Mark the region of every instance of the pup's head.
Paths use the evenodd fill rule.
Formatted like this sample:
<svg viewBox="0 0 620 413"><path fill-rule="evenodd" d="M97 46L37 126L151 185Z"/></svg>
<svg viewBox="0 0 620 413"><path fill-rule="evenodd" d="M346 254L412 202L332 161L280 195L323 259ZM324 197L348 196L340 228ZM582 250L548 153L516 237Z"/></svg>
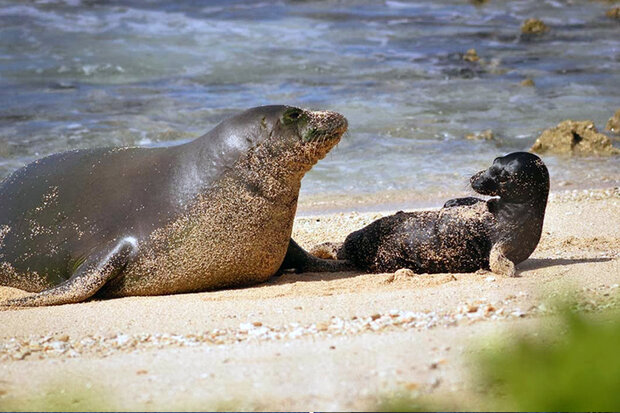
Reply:
<svg viewBox="0 0 620 413"><path fill-rule="evenodd" d="M541 198L546 199L549 191L549 176L548 171L542 160L536 155L526 152L514 152L502 157L496 158L491 167L472 176L470 180L472 188L477 192L484 195L497 196L509 202L522 203Z"/></svg>

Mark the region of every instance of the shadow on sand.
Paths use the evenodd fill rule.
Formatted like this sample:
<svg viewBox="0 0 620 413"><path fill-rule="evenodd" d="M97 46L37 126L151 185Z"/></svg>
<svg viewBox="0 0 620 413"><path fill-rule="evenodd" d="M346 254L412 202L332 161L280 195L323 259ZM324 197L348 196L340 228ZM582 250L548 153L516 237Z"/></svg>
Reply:
<svg viewBox="0 0 620 413"><path fill-rule="evenodd" d="M292 272L279 275L273 277L266 282L257 286L258 287L262 286L279 285L298 282L306 282L329 281L348 278L352 278L361 275L367 274L367 272L361 271L348 271L344 272L305 273L296 273ZM535 270L549 267L558 266L587 263L611 262L613 258L577 258L573 259L555 258L531 258L518 265L517 270L518 272ZM376 274L378 277L385 276L385 274ZM434 275L449 274L447 273L431 274ZM428 274L419 274L422 275L430 275Z"/></svg>
<svg viewBox="0 0 620 413"><path fill-rule="evenodd" d="M320 273L314 272L303 273L287 272L270 278L267 282L261 285L279 285L297 282L305 282L328 281L355 277L362 274L366 274L365 272L357 271L348 271L344 272L324 272Z"/></svg>
<svg viewBox="0 0 620 413"><path fill-rule="evenodd" d="M607 262L612 260L612 258L580 258L570 259L558 258L556 259L552 258L531 258L518 265L517 269L520 271L526 271L540 269L555 266L569 265L574 264Z"/></svg>

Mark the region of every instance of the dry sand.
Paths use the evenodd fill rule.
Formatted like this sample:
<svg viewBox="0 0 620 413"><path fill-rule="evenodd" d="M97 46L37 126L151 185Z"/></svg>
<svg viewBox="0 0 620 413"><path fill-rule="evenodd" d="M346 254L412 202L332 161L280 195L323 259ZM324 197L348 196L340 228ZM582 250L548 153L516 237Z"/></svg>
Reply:
<svg viewBox="0 0 620 413"><path fill-rule="evenodd" d="M98 405L110 409L134 410L197 409L333 410L372 409L379 398L400 390L432 395L476 393L471 377L473 354L483 350L500 332L510 339L518 330L532 334L555 322L553 302L576 293L583 308L595 311L618 307L620 276L620 190L614 188L553 193L551 197L541 242L531 258L517 267L519 278L506 278L487 272L433 275L336 273L332 274L286 274L253 288L170 296L123 298L52 307L0 311L0 409L18 408L45 409L54 398L72 402L76 408ZM327 241L341 241L351 231L394 211L306 215L295 221L294 238L304 247ZM22 295L21 291L0 286L0 299Z"/></svg>

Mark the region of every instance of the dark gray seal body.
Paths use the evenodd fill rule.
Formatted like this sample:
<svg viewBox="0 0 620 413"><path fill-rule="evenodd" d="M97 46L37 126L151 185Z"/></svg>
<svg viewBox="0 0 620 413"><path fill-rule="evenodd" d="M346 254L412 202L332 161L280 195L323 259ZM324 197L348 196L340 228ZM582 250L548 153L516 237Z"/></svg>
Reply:
<svg viewBox="0 0 620 413"><path fill-rule="evenodd" d="M495 159L491 167L474 175L471 179L472 188L480 194L500 197L486 201L476 198L464 198L449 200L441 210L406 213L402 212L380 219L361 229L350 234L337 252L337 258L354 262L357 268L372 272L392 272L401 268L408 268L418 273L469 272L489 268L495 272L513 276L515 265L527 259L536 247L540 238L549 189L549 175L546 167L540 158L530 153L517 152Z"/></svg>
<svg viewBox="0 0 620 413"><path fill-rule="evenodd" d="M96 294L104 296L154 295L205 290L263 282L278 271L288 251L295 259L286 260L290 266L309 268L314 261L290 239L301 181L304 174L336 144L347 127L346 119L337 113L309 111L285 106L268 106L251 109L223 122L205 135L187 144L168 148L109 148L74 151L52 155L34 162L15 172L0 184L0 284L39 293L11 301L8 305L45 305L78 302Z"/></svg>

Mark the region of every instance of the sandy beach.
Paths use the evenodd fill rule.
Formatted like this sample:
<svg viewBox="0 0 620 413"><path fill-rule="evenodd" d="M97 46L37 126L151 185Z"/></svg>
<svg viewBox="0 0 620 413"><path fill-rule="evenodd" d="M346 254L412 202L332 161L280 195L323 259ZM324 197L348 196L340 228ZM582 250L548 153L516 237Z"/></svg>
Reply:
<svg viewBox="0 0 620 413"><path fill-rule="evenodd" d="M191 246L180 260L161 253L147 254L140 271L162 274L148 288L175 284L187 274L185 292L197 287L193 264L221 263L227 277L245 272L245 264L266 264L250 255L272 257L267 275L279 264L274 233L232 219L226 201L248 218L264 217L264 203L247 213L248 193L282 192L286 165L301 171L280 149L288 145L255 144L284 137L292 145L330 142L325 131L328 110L346 117L348 128L337 144L303 177L292 237L306 249L325 242L341 242L351 232L394 212L440 207L447 199L474 195L469 177L492 164L494 158L516 151L538 151L549 171L551 189L541 241L531 257L517 266L516 278L481 270L474 273L414 274L409 270L378 274L356 272L283 274L253 287L177 295L94 299L77 304L32 308L0 308L0 411L122 411L203 410L315 411L376 410L387 399L413 397L429 410L493 410L486 391L506 376L485 386L476 380L481 354L490 354L523 334L545 344L570 336L562 322L568 302L588 318L620 317L620 35L620 4L616 1L485 1L481 0L291 1L164 1L0 0L0 243L37 237L41 247L28 242L0 254L8 265L13 251L25 268L52 277L94 259L104 237L123 237L113 263L96 272L102 275L132 250L138 235L163 233L162 250L171 245ZM197 226L189 213L178 214L179 227L167 232L160 225L197 199L223 221L205 219L206 226ZM560 388L554 377L534 382L532 370L507 351L502 353L534 388ZM286 105L281 115L223 123L251 107ZM523 410L620 410L620 405L569 402ZM291 192L276 226L284 246L292 217L295 193ZM214 256L248 241L237 267ZM213 195L213 179L244 176L239 188L224 184L221 197ZM596 399L592 389L615 394L582 374L568 372L591 386L578 387ZM585 370L620 378L619 364L594 368L584 360ZM28 293L0 285L0 302ZM143 160L118 154L135 147L145 148ZM320 112L314 125L294 107ZM74 151L117 147L100 156ZM227 174L241 164L252 169L241 174ZM519 410L504 399L495 408ZM610 359L589 348L604 365ZM185 145L203 136L204 146ZM332 130L344 131L342 119Z"/></svg>
<svg viewBox="0 0 620 413"><path fill-rule="evenodd" d="M472 380L472 356L498 337L508 339L518 333L533 334L554 323L554 303L574 296L584 309L595 312L618 307L620 232L620 191L616 188L552 192L541 241L533 256L518 267L518 277L506 278L484 271L465 274L362 274L353 272L325 274L286 274L251 288L168 296L122 298L51 307L0 311L0 409L44 409L56 400L63 400L63 408L90 408L131 410L244 409L273 410L357 410L374 408L380 399L404 390L415 395L444 395L469 399L479 391ZM392 211L356 212L354 206L341 213L311 214L313 205L302 200L292 236L305 248L327 241L342 241L347 234ZM17 297L24 292L0 286L0 298Z"/></svg>

